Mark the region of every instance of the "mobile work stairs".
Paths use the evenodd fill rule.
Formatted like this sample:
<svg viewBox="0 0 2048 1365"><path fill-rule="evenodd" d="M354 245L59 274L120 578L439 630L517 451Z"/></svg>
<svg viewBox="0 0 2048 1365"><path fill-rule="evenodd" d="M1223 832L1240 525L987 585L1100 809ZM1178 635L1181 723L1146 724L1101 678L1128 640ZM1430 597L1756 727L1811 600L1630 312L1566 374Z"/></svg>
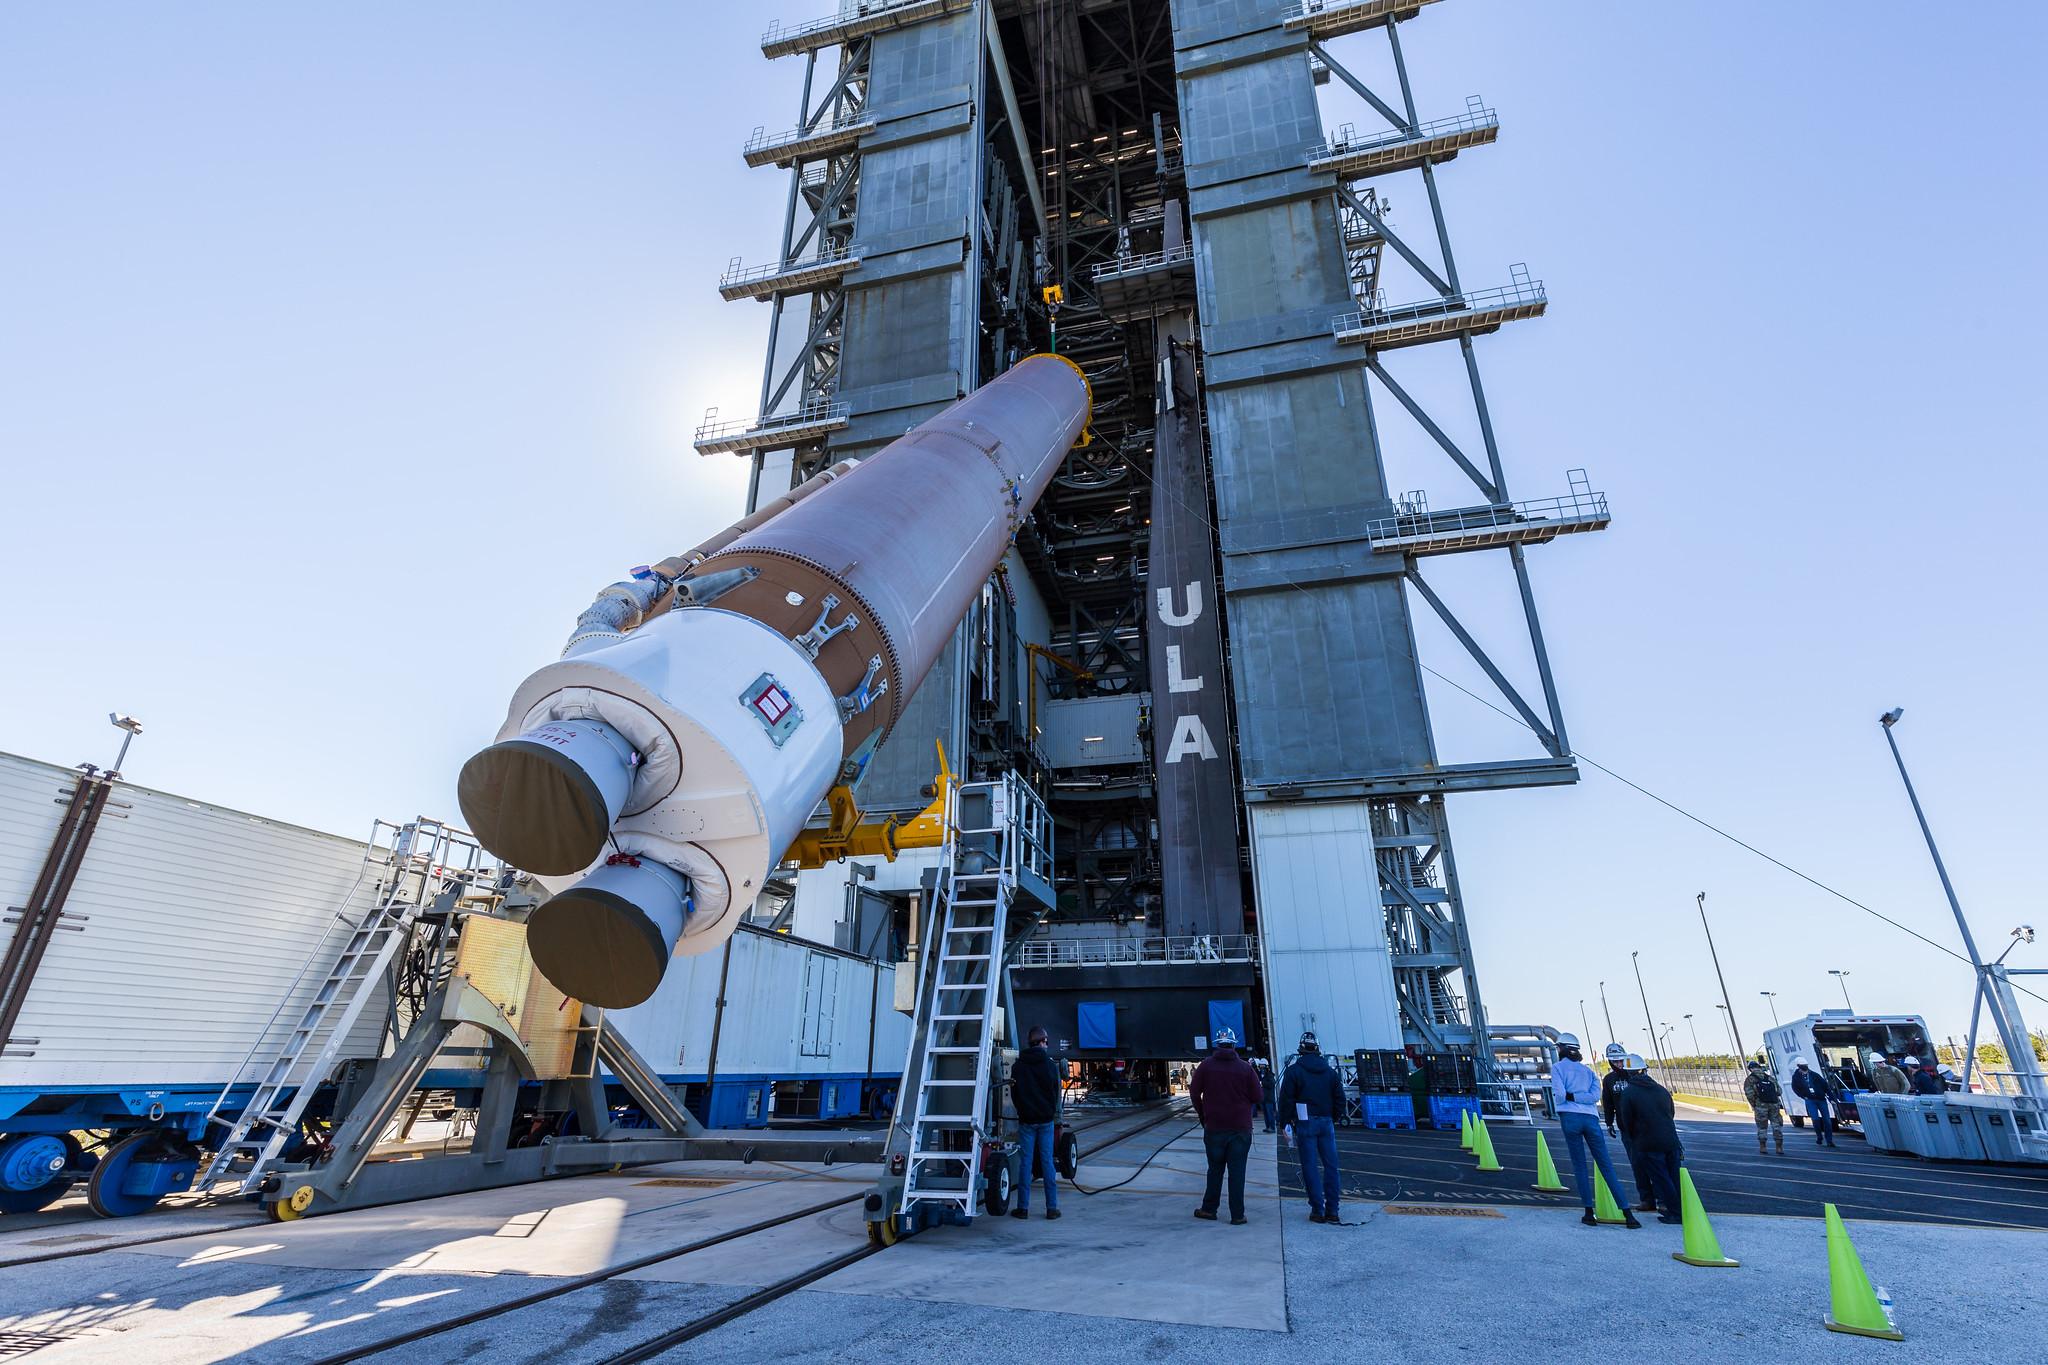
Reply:
<svg viewBox="0 0 2048 1365"><path fill-rule="evenodd" d="M918 966L919 983L911 1046L888 1141L886 1174L867 1203L871 1237L881 1242L920 1222L969 1220L991 1195L1006 1204L1010 1181L998 1134L997 1036L1010 1009L1009 969L1019 944L1053 909L1051 819L1043 802L1018 774L1010 772L998 780L960 784L954 790L940 865L933 880Z"/></svg>
<svg viewBox="0 0 2048 1365"><path fill-rule="evenodd" d="M236 1173L241 1191L253 1190L280 1155L299 1144L304 1113L335 1068L355 1026L409 940L413 926L430 909L445 915L482 890L488 872L480 847L459 831L425 817L399 827L378 821L366 850L363 877L375 871L380 881L370 910L357 923L336 917L349 930L337 952L331 947L332 933L318 943L239 1067L215 1098L205 1119L214 1154L194 1188L205 1191ZM303 983L317 971L325 972L311 996L295 1007ZM255 1087L243 1098L240 1094L253 1075ZM289 1018L289 1027L279 1036L279 1021Z"/></svg>
<svg viewBox="0 0 2048 1365"><path fill-rule="evenodd" d="M375 907L350 928L337 953L330 940L319 946L210 1116L226 1132L207 1171L207 1183L233 1178L278 1220L648 1163L691 1160L878 1161L880 1136L811 1129L783 1134L707 1130L597 1007L560 999L561 1039L536 1031L532 1010L520 1011L533 975L511 879L464 833L424 819L396 830L391 849L372 841L370 862L380 867ZM474 1130L465 1149L402 1160L376 1160L410 1098L416 1114L430 1068L460 1031L481 1043ZM431 986L420 1003L389 1012L390 1049L338 1088L331 1128L306 1143L306 1107L340 1062L349 1035L394 963L403 959ZM513 1146L514 1119L531 1110L574 1114L574 1134ZM623 1090L647 1126L628 1126L613 1115L606 1080ZM237 1114L232 1096L258 1080ZM316 972L325 974L308 998L303 986Z"/></svg>

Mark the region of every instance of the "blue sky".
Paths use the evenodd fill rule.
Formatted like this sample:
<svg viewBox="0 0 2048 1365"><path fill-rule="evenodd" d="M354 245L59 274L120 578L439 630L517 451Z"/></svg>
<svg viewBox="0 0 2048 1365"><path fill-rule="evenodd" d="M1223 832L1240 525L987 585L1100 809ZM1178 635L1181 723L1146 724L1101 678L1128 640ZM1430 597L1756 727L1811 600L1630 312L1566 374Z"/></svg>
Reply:
<svg viewBox="0 0 2048 1365"><path fill-rule="evenodd" d="M596 587L729 521L744 491L742 467L689 449L704 407L750 408L767 311L715 295L727 258L768 256L786 182L738 158L751 128L793 123L799 66L761 60L752 6L8 6L0 21L0 171L14 207L0 222L0 444L9 514L0 544L0 748L64 763L112 756L111 708L146 721L128 772L145 784L351 834L377 815L453 814L452 777ZM2034 712L2048 649L2037 521L2048 496L2037 423L2044 202L2032 91L2048 13L2023 3L1952 7L1645 5L1455 0L1403 29L1424 118L1459 112L1475 92L1501 112L1503 137L1440 172L1465 283L1482 287L1523 261L1549 286L1552 314L1478 343L1515 494L1548 497L1579 466L1614 500L1614 529L1531 552L1574 742L1587 754L1939 940L1956 941L1874 718L1903 703L1902 739L1982 942L2048 916L2034 875L2048 747ZM1773 989L1786 1015L1841 1003L1834 966L1860 1009L1916 1009L1959 1035L1967 1021L1967 970L1593 773L1577 788L1465 798L1453 807L1457 854L1492 1018L1573 1025L1603 978L1624 1040L1645 1047L1628 953L1639 948L1653 1012L1710 1044L1719 1027L1693 896L1707 890L1738 1015L1753 1044ZM1516 623L1503 564L1480 555L1429 572L1481 637L1511 656ZM1441 686L1430 699L1447 758L1521 752L1510 722ZM1390 422L1393 481L1455 503L1455 471ZM1445 358L1410 352L1389 367L1421 393L1452 394ZM1394 226L1428 240L1420 184L1393 182ZM1484 680L1425 629L1426 658L1477 691ZM1361 35L1335 51L1370 80L1384 44Z"/></svg>

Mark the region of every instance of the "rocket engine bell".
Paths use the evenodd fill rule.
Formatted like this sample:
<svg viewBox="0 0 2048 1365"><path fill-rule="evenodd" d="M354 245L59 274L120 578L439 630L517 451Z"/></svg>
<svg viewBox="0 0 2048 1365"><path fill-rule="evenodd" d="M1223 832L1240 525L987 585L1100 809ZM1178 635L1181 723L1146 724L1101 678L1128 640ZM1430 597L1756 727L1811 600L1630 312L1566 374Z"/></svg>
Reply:
<svg viewBox="0 0 2048 1365"><path fill-rule="evenodd" d="M556 891L529 919L528 942L537 968L571 997L610 1008L636 1004L653 994L673 952L702 953L724 942L834 781L854 781L890 730L1087 423L1091 399L1084 376L1063 356L1031 356L856 466L838 465L707 542L606 589L581 618L564 654L518 687L497 741L465 763L457 788L463 815L483 846Z"/></svg>

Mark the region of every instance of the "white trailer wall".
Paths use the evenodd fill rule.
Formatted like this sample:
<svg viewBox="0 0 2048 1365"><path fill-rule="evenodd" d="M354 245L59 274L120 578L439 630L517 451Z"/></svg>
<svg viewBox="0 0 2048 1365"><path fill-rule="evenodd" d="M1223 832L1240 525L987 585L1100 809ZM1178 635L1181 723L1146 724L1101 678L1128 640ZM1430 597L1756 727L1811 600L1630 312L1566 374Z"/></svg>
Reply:
<svg viewBox="0 0 2048 1365"><path fill-rule="evenodd" d="M1264 954L1270 1025L1275 1046L1284 1056L1304 1029L1316 1030L1325 1053L1399 1048L1403 1041L1375 862L1368 806L1363 802L1261 803L1250 807L1258 919Z"/></svg>
<svg viewBox="0 0 2048 1365"><path fill-rule="evenodd" d="M727 1003L718 1032L717 1076L722 1080L775 1079L900 1073L908 1051L909 1020L892 1008L892 968L785 935L742 926L730 940L731 959L724 992ZM724 948L701 955L675 958L654 996L637 1006L608 1012L607 1017L654 1068L670 1081L701 1080L707 1075Z"/></svg>
<svg viewBox="0 0 2048 1365"><path fill-rule="evenodd" d="M358 921L373 903L376 877L363 875L366 844L121 782L109 800L65 906L65 917L35 976L13 1036L26 1041L0 1055L0 1087L149 1087L225 1083L241 1064L316 946L324 957L295 990L271 1039L298 1019L347 935L341 916ZM64 814L60 796L77 779L74 770L0 753L0 906L25 904ZM343 1056L377 1056L387 997L381 986L368 1001Z"/></svg>

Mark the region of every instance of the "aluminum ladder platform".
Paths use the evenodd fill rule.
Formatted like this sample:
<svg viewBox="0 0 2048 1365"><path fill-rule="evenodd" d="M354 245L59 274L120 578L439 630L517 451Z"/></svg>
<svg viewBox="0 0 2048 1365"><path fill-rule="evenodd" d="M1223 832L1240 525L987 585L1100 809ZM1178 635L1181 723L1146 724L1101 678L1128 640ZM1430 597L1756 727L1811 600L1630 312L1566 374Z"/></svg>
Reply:
<svg viewBox="0 0 2048 1365"><path fill-rule="evenodd" d="M237 1162L249 1161L239 1186L250 1191L296 1135L303 1112L333 1068L349 1036L424 908L425 887L438 885L476 844L437 820L421 819L396 829L386 884L374 907L351 930L292 1027L264 1060L265 1044L311 972L327 957L327 941L316 947L250 1051L211 1106L205 1122L227 1129L195 1188L204 1191L228 1176ZM256 1087L231 1120L228 1116L233 1092L260 1066ZM374 837L365 855L366 867L383 853Z"/></svg>
<svg viewBox="0 0 2048 1365"><path fill-rule="evenodd" d="M919 1204L971 1220L979 1202L984 1144L996 1137L992 1113L994 1045L1008 998L1007 969L1015 942L1051 908L1050 817L1038 795L1014 772L996 781L963 784L955 789L948 814L947 837L929 919L914 1045L904 1093L912 1105L908 1152L899 1211L908 1215Z"/></svg>

